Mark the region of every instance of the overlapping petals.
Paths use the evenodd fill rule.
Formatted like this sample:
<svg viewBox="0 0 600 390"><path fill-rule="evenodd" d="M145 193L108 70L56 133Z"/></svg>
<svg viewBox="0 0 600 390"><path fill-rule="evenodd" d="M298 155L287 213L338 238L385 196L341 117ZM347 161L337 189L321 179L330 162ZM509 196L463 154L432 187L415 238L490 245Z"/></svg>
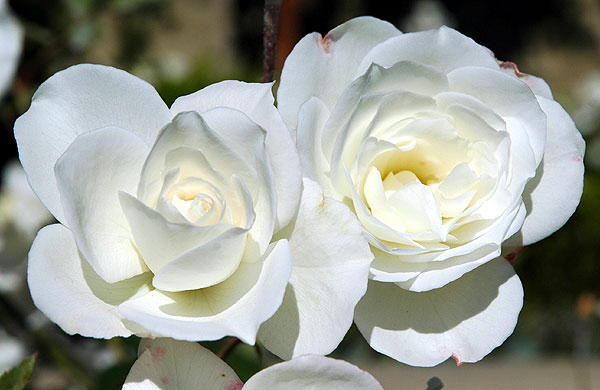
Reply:
<svg viewBox="0 0 600 390"><path fill-rule="evenodd" d="M374 348L408 364L433 365L453 355L459 361L478 361L512 333L522 302L520 285L516 276L501 277L491 271L503 247L523 245L542 239L561 227L575 210L582 192L584 141L563 108L552 99L551 92L543 80L520 73L515 68L496 60L490 51L449 27L404 35L378 19L363 17L342 24L323 37L312 33L301 40L285 62L277 98L282 116L296 138L303 174L319 183L325 195L349 206L360 223L374 256L367 293L357 308L356 323ZM491 317L498 318L497 329L486 333L464 331ZM454 300L474 282L480 290L457 305ZM444 325L456 320L455 326Z"/></svg>

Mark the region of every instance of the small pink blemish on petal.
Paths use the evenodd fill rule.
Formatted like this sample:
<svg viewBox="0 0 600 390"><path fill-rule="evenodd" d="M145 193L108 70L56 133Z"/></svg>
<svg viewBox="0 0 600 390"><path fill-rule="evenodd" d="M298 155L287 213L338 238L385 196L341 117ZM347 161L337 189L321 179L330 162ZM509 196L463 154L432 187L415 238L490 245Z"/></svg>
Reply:
<svg viewBox="0 0 600 390"><path fill-rule="evenodd" d="M165 348L161 347L150 348L152 361L154 363L156 363L161 360L161 358L165 356L166 352Z"/></svg>
<svg viewBox="0 0 600 390"><path fill-rule="evenodd" d="M521 78L527 76L527 74L520 72L516 63L508 61L503 61L497 60L498 63L500 67L508 71L512 72L514 76Z"/></svg>
<svg viewBox="0 0 600 390"><path fill-rule="evenodd" d="M573 156L573 161L577 162L581 162L582 161L582 157L580 156L575 156L574 158Z"/></svg>
<svg viewBox="0 0 600 390"><path fill-rule="evenodd" d="M243 388L243 384L241 381L237 380L232 380L226 384L224 389L227 390L240 390Z"/></svg>
<svg viewBox="0 0 600 390"><path fill-rule="evenodd" d="M331 50L331 38L327 34L324 38L322 35L318 34L318 41L319 45L324 52L328 55L330 54Z"/></svg>
<svg viewBox="0 0 600 390"><path fill-rule="evenodd" d="M455 355L452 355L452 357L455 361L457 365L458 366L460 366L464 363L462 362L461 362L459 358Z"/></svg>

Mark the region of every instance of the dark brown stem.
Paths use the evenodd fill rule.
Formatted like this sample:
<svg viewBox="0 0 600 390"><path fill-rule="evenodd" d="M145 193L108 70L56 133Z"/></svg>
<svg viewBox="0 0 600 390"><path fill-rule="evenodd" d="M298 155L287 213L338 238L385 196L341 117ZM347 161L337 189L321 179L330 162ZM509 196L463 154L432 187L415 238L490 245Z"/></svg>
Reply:
<svg viewBox="0 0 600 390"><path fill-rule="evenodd" d="M227 357L240 342L241 344L241 341L237 338L233 337L229 339L227 343L223 348L217 355L220 359L225 360Z"/></svg>
<svg viewBox="0 0 600 390"><path fill-rule="evenodd" d="M264 45L264 57L262 82L268 82L272 81L275 73L276 52L277 34L279 10L281 2L281 0L265 0L264 13L263 41Z"/></svg>

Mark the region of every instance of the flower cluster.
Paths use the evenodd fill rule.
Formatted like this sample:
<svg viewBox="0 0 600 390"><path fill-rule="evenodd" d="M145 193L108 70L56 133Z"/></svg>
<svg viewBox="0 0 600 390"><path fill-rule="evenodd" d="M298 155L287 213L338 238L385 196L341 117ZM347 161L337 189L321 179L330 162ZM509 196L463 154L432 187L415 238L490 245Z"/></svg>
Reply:
<svg viewBox="0 0 600 390"><path fill-rule="evenodd" d="M296 46L284 64L275 108L271 85L224 81L178 99L169 109L150 85L126 72L99 65L77 65L54 75L39 88L28 111L14 124L20 157L32 188L59 223L41 229L29 254L28 282L36 305L67 332L102 338L132 335L199 341L234 336L251 345L257 340L282 359L295 359L258 373L243 388L308 388L303 378L320 374L329 388L381 388L373 378L348 364L320 357L334 351L354 321L372 348L409 365L432 366L452 356L459 362L478 361L512 334L522 303L522 286L510 263L501 254L537 241L559 229L574 212L582 192L584 142L573 123L543 80L520 72L514 64L498 61L490 51L449 27L404 35L389 23L367 16L346 22L324 36L309 33ZM192 388L243 385L230 369L196 344L159 340L141 342L140 357L127 380L126 389L143 389L170 380L171 364L158 355L174 351L199 367L182 380Z"/></svg>

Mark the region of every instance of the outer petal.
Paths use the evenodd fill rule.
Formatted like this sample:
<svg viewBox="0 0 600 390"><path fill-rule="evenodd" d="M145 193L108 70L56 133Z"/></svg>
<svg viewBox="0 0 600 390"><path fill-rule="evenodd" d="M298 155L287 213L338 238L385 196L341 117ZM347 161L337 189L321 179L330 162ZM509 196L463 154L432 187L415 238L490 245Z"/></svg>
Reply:
<svg viewBox="0 0 600 390"><path fill-rule="evenodd" d="M324 390L383 390L380 384L370 374L347 362L321 356L307 355L285 362L276 364L261 371L249 379L243 387L244 390Z"/></svg>
<svg viewBox="0 0 600 390"><path fill-rule="evenodd" d="M575 210L581 197L583 189L583 175L584 171L583 158L585 147L584 141L572 120L562 107L557 102L538 96L538 100L548 119L548 133L546 146L542 163L538 169L535 176L526 186L523 198L527 208L528 213L520 233L513 238L520 242L516 245L528 245L544 238L556 231L568 220Z"/></svg>
<svg viewBox="0 0 600 390"><path fill-rule="evenodd" d="M402 33L391 24L372 17L360 17L351 20L333 29L324 37L317 33L309 34L298 42L286 60L281 77L281 82L277 93L278 107L286 124L295 132L298 113L302 104L314 95L323 101L329 110L333 108L339 95L355 77L359 63L365 54L377 44Z"/></svg>
<svg viewBox="0 0 600 390"><path fill-rule="evenodd" d="M317 183L304 178L304 190L298 215L290 236L290 244L294 261L292 273L283 303L274 316L261 326L259 337L267 349L285 359L309 353L320 354L327 354L337 347L351 325L355 306L365 291L370 263L373 257L356 217L343 203L324 197Z"/></svg>
<svg viewBox="0 0 600 390"><path fill-rule="evenodd" d="M151 275L143 274L127 280L112 284L105 283L80 256L70 230L59 224L54 224L43 228L38 234L29 253L28 274L28 282L34 304L47 316L69 334L77 333L87 337L108 338L119 336L129 337L133 332L144 332L140 326L127 321L119 314L117 306L124 301L147 291Z"/></svg>
<svg viewBox="0 0 600 390"><path fill-rule="evenodd" d="M237 375L229 366L208 350L196 343L178 341L170 339L162 338L154 340L143 339L140 343L138 357L126 379L123 390L225 390L241 390L243 385Z"/></svg>
<svg viewBox="0 0 600 390"><path fill-rule="evenodd" d="M391 283L370 282L367 293L357 306L355 321L360 331L374 349L399 361L416 366L433 366L442 362L452 356L458 363L478 361L502 343L513 331L522 305L523 295L522 285L508 262L501 257L476 269L454 282L439 289L426 292L409 292Z"/></svg>
<svg viewBox="0 0 600 390"><path fill-rule="evenodd" d="M398 62L408 60L435 67L445 72L464 66L480 66L495 69L500 69L494 57L490 55L488 50L471 39L451 28L444 26L438 29L404 34L384 42L376 46L368 53L364 57L358 68L357 76L367 70L371 64L375 63L387 68Z"/></svg>
<svg viewBox="0 0 600 390"><path fill-rule="evenodd" d="M119 191L135 192L148 148L139 137L123 129L110 127L86 133L77 137L57 162L55 169L57 183L60 193L65 215L79 249L86 260L103 279L110 283L125 279L141 273L147 269L133 243L132 234L119 202Z"/></svg>
<svg viewBox="0 0 600 390"><path fill-rule="evenodd" d="M17 66L23 43L23 31L18 23L9 12L6 0L0 0L0 98L3 96L5 91L9 88L12 83Z"/></svg>
<svg viewBox="0 0 600 390"><path fill-rule="evenodd" d="M65 219L53 170L57 160L78 135L96 129L114 126L130 131L139 136L147 146L152 145L159 131L172 118L168 109L158 94L150 84L124 71L109 67L97 65L84 64L74 66L55 74L40 86L34 95L30 109L16 121L14 130L19 150L19 157L28 176L29 181L37 195L57 219L64 223Z"/></svg>
<svg viewBox="0 0 600 390"><path fill-rule="evenodd" d="M237 81L229 80L211 85L195 93L176 99L171 108L171 112L175 114L185 111L195 111L202 113L217 107L230 107L243 112L253 121L262 127L267 133L265 141L275 176L275 182L278 196L276 230L286 226L294 216L299 201L301 189L301 175L298 155L292 139L275 106L272 91L272 83L248 83Z"/></svg>
<svg viewBox="0 0 600 390"><path fill-rule="evenodd" d="M291 256L287 241L281 240L271 246L262 260L252 263L241 263L237 271L225 281L215 286L199 290L175 293L169 293L156 290L138 299L127 301L119 307L121 313L127 318L137 322L160 334L178 339L194 341L201 340L214 340L227 336L235 336L248 344L254 344L258 327L277 310L282 301L285 288L291 272Z"/></svg>

